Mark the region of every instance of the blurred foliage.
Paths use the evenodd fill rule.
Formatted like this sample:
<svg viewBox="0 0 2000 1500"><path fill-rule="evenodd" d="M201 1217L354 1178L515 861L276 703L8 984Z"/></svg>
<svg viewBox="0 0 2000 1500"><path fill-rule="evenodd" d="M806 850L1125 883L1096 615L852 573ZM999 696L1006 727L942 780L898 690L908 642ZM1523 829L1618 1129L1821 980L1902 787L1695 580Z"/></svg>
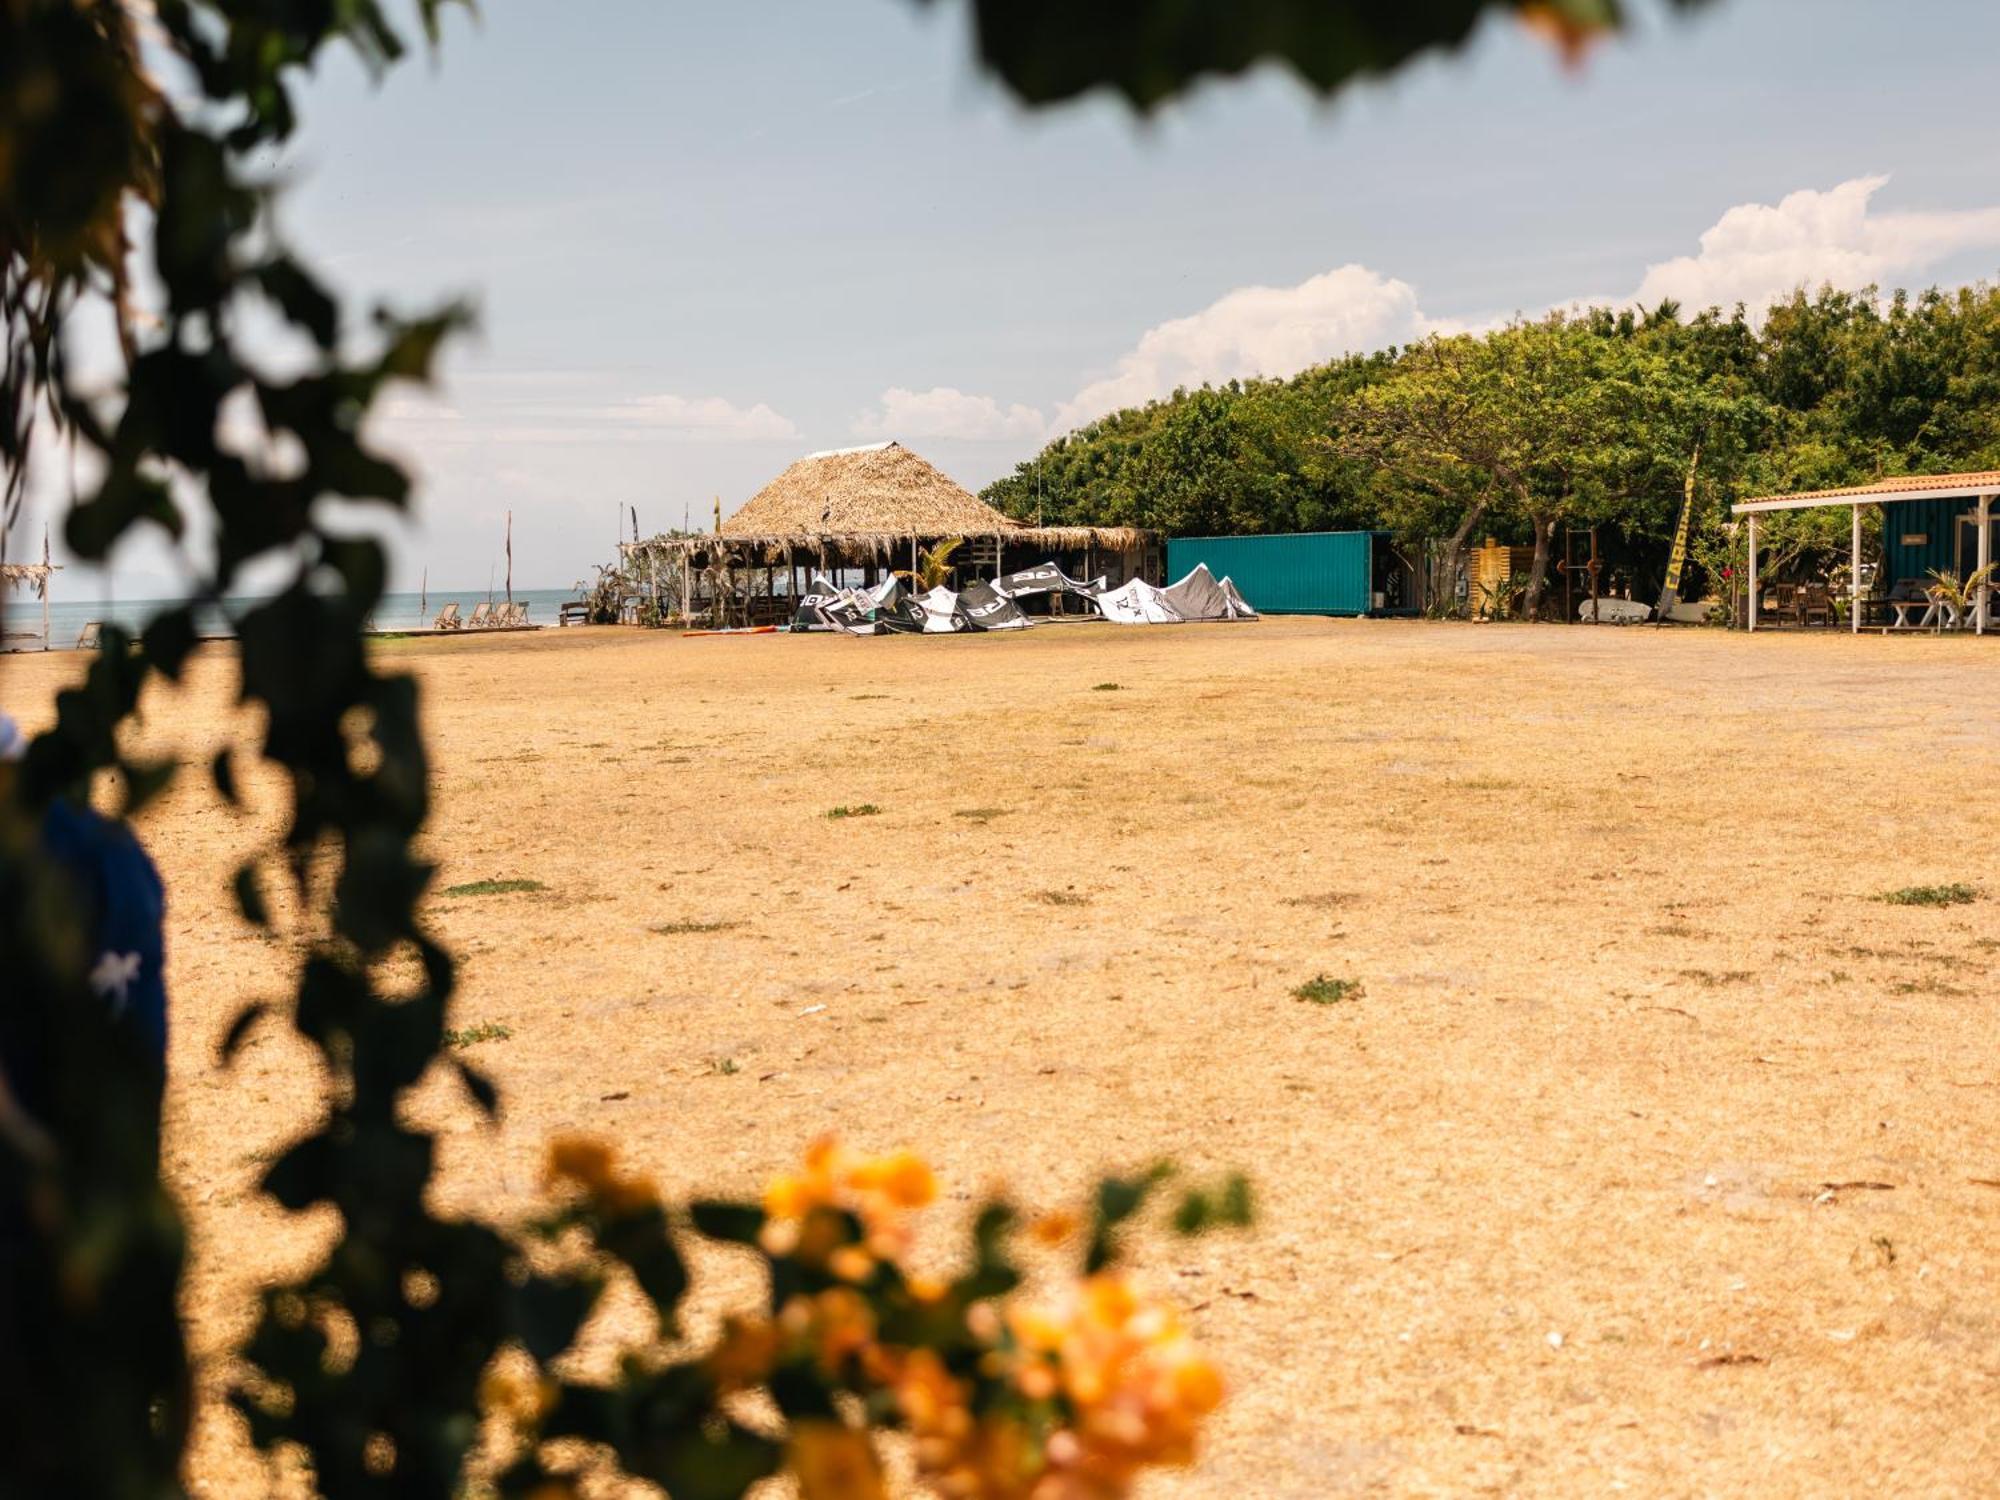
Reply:
<svg viewBox="0 0 2000 1500"><path fill-rule="evenodd" d="M1597 38L1625 26L1630 6L1618 0L970 0L980 57L1015 94L1031 103L1052 103L1108 86L1141 110L1153 108L1205 77L1237 74L1262 63L1282 64L1317 93L1329 94L1362 77L1390 71L1433 51L1457 48L1491 14L1514 17L1572 58ZM1695 10L1708 0L1668 0L1674 10Z"/></svg>
<svg viewBox="0 0 2000 1500"><path fill-rule="evenodd" d="M1726 502L1751 495L1859 484L1902 474L2000 466L2000 288L1981 284L1950 292L1797 292L1753 322L1745 310L1591 309L1334 361L1285 380L1230 382L1114 413L1057 439L984 493L1009 515L1059 524L1129 524L1185 535L1384 527L1411 544L1434 541L1439 585L1462 547L1486 534L1539 549L1541 564L1525 581L1526 607L1539 605L1563 527L1602 526L1640 561L1639 593L1650 602L1688 485L1698 502L1690 546L1697 580L1716 592L1745 565L1743 528L1729 521ZM1848 559L1848 515L1821 509L1765 517L1766 577L1797 567L1823 578Z"/></svg>

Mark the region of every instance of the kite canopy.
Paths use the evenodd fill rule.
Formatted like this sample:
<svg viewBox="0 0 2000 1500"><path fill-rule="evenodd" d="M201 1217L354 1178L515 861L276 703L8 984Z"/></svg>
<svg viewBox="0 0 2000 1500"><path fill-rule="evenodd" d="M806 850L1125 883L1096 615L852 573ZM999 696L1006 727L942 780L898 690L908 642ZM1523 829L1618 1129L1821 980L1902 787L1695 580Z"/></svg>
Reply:
<svg viewBox="0 0 2000 1500"><path fill-rule="evenodd" d="M1159 589L1137 578L1108 591L1102 578L1084 584L1071 579L1053 561L956 591L941 585L921 595L911 595L894 576L873 589L844 588L818 573L812 574L810 592L801 598L793 622L794 630L874 634L897 632L944 633L1023 629L1032 623L1015 601L1036 594L1071 594L1095 604L1106 620L1126 625L1253 619L1258 616L1228 578L1217 581L1203 564L1168 589Z"/></svg>
<svg viewBox="0 0 2000 1500"><path fill-rule="evenodd" d="M1136 579L1098 596L1098 603L1106 619L1119 624L1147 624L1216 621L1258 618L1256 613L1228 578L1218 582L1204 564L1199 564L1187 576L1163 590Z"/></svg>

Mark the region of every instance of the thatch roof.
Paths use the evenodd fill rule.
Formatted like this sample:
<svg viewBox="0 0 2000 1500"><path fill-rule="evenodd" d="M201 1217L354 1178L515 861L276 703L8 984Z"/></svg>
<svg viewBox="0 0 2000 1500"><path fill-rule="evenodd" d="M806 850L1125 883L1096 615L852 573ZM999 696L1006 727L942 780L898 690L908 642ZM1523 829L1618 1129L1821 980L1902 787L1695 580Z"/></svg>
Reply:
<svg viewBox="0 0 2000 1500"><path fill-rule="evenodd" d="M61 565L0 563L0 584L11 586L28 585L33 587L38 595L46 592L53 572L59 570Z"/></svg>
<svg viewBox="0 0 2000 1500"><path fill-rule="evenodd" d="M620 544L620 556L628 562L641 557L684 557L699 567L709 560L752 566L784 566L793 561L815 561L826 566L864 566L874 562L895 565L913 561L909 550L913 542L928 546L955 536L965 540L996 534L990 531L928 530L893 532L808 532L734 536L670 535ZM1124 553L1159 544L1159 533L1131 527L1032 526L1016 524L999 533L1009 553L1077 554L1087 552Z"/></svg>
<svg viewBox="0 0 2000 1500"><path fill-rule="evenodd" d="M1019 524L980 500L915 453L894 442L812 454L795 462L722 524L724 538L885 535L904 537L1011 534L1019 530Z"/></svg>

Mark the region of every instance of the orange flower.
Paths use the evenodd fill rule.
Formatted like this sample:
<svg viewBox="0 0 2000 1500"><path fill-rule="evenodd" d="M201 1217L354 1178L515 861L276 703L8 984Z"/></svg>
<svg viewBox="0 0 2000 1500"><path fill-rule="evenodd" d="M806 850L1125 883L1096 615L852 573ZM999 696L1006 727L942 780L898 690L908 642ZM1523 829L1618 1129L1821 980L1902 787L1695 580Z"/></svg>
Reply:
<svg viewBox="0 0 2000 1500"><path fill-rule="evenodd" d="M1558 49L1566 66L1573 67L1580 63L1588 49L1609 27L1605 20L1577 15L1574 6L1558 0L1532 0L1518 8L1517 15L1523 27L1551 41Z"/></svg>
<svg viewBox="0 0 2000 1500"><path fill-rule="evenodd" d="M1029 1227L1030 1236L1039 1244L1047 1248L1057 1248L1076 1234L1080 1226L1077 1216L1067 1211L1054 1211L1037 1218Z"/></svg>
<svg viewBox="0 0 2000 1500"><path fill-rule="evenodd" d="M911 1151L900 1151L876 1158L856 1157L831 1137L821 1137L807 1149L801 1171L776 1175L767 1185L762 1200L769 1221L761 1241L772 1254L793 1254L810 1263L827 1263L852 1237L843 1215L851 1214L862 1223L862 1249L875 1260L895 1260L906 1251L912 1238L904 1215L932 1203L938 1189L929 1165ZM844 1256L845 1267L834 1273L856 1281L864 1277L859 1256Z"/></svg>
<svg viewBox="0 0 2000 1500"><path fill-rule="evenodd" d="M779 1347L779 1332L768 1319L731 1317L725 1321L722 1334L706 1361L711 1376L722 1390L736 1390L760 1384L767 1377L776 1360Z"/></svg>
<svg viewBox="0 0 2000 1500"><path fill-rule="evenodd" d="M855 1164L848 1173L848 1184L862 1194L879 1195L896 1208L912 1209L926 1207L936 1197L936 1180L929 1166L915 1154L906 1150Z"/></svg>
<svg viewBox="0 0 2000 1500"><path fill-rule="evenodd" d="M885 1500L886 1491L880 1466L868 1434L833 1421L802 1421L795 1426L787 1452L787 1466L798 1481L802 1500Z"/></svg>
<svg viewBox="0 0 2000 1500"><path fill-rule="evenodd" d="M624 1176L617 1171L612 1148L596 1138L565 1134L550 1141L544 1184L552 1189L567 1181L583 1188L598 1211L610 1217L632 1216L659 1205L658 1187L649 1176Z"/></svg>
<svg viewBox="0 0 2000 1500"><path fill-rule="evenodd" d="M597 1190L610 1181L614 1154L609 1146L595 1138L573 1135L555 1137L549 1144L544 1184L553 1188L566 1179L591 1190Z"/></svg>
<svg viewBox="0 0 2000 1500"><path fill-rule="evenodd" d="M1034 1402L1065 1395L1073 1423L1049 1436L1042 1453L1048 1470L1032 1489L1031 1500L1100 1500L1123 1495L1139 1471L1148 1465L1179 1465L1192 1461L1200 1422L1222 1400L1221 1377L1186 1336L1172 1307L1139 1296L1123 1279L1109 1274L1090 1278L1055 1307L1020 1305L1007 1310L1007 1329L1013 1335L1010 1376L1020 1394Z"/></svg>

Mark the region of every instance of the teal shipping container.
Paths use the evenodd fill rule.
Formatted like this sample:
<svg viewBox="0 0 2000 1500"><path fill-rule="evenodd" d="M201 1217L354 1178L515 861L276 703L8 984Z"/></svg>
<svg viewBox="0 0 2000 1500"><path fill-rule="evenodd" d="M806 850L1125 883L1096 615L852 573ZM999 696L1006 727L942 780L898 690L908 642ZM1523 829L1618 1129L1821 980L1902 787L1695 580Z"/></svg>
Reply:
<svg viewBox="0 0 2000 1500"><path fill-rule="evenodd" d="M1416 613L1414 578L1390 545L1390 532L1352 531L1218 537L1173 538L1168 541L1168 582L1176 581L1203 563L1217 579L1229 577L1246 600L1261 613L1353 616Z"/></svg>

